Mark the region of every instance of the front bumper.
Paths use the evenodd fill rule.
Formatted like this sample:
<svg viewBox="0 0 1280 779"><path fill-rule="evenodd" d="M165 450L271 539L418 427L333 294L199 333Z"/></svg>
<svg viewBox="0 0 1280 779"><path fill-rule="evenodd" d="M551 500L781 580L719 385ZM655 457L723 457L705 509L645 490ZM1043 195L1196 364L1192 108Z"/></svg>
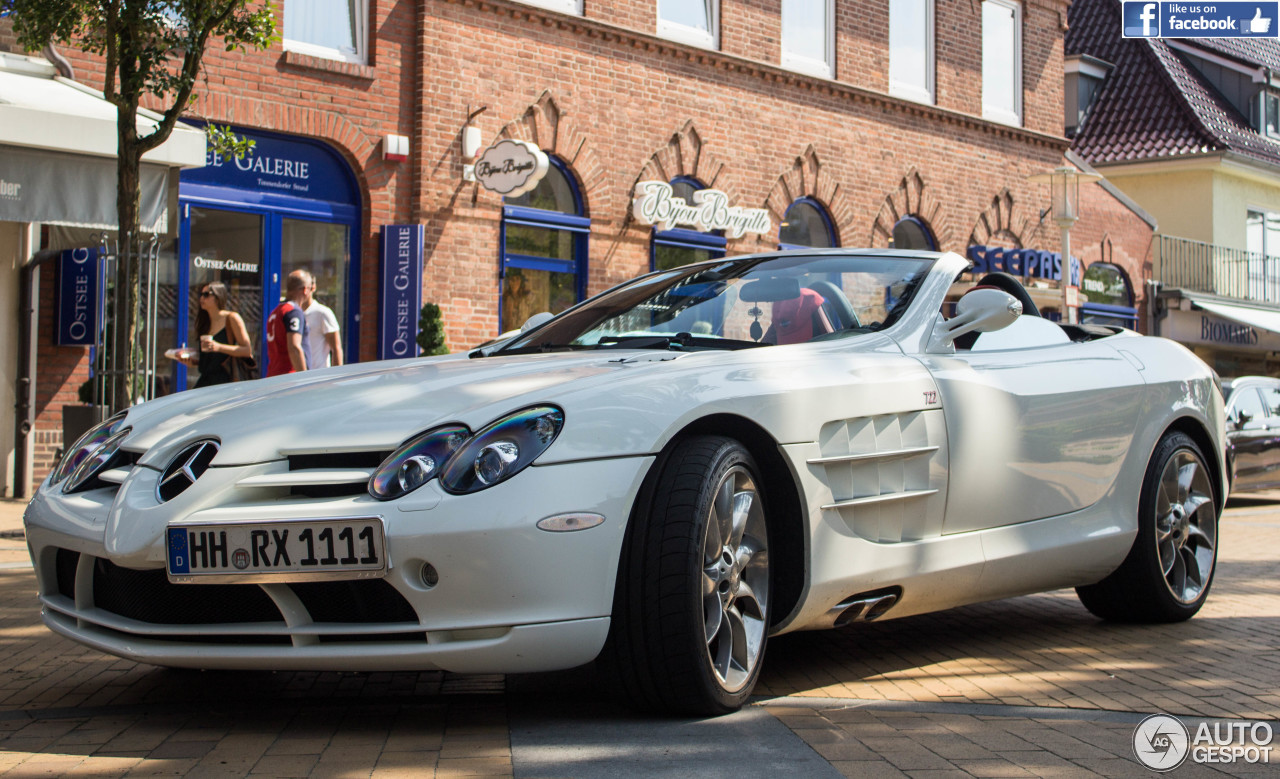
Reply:
<svg viewBox="0 0 1280 779"><path fill-rule="evenodd" d="M401 500L381 503L365 495L313 498L237 487L244 479L287 467L282 462L210 469L189 491L162 505L155 499L156 470L137 466L121 486L68 496L44 485L28 509L25 518L46 625L57 632L107 653L154 664L179 667L281 670L444 670L462 672L528 672L568 668L590 661L598 654L607 633L617 566L627 519L652 457L635 457L534 467L495 487L469 496L446 495L433 482ZM384 517L390 567L385 578L329 582L248 584L174 584L165 577L164 529L171 523L335 518L373 515ZM540 518L579 511L604 515L603 524L575 532L546 532L535 527ZM433 586L423 579L428 564L439 574Z"/></svg>

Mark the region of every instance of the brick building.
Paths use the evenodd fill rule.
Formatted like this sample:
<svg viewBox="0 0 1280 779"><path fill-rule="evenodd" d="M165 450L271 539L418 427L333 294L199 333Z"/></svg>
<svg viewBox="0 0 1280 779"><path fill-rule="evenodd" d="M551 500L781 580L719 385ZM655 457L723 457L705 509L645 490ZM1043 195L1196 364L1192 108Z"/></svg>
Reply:
<svg viewBox="0 0 1280 779"><path fill-rule="evenodd" d="M254 162L211 160L207 168L183 171L161 326L166 347L191 339L192 289L214 278L227 281L257 340L262 312L280 296L280 275L303 264L318 274L321 297L338 312L348 355L363 360L383 355L396 327L386 310L381 240L388 225L421 225L421 300L441 305L450 346L461 349L518 326L530 312L558 309L649 269L705 258L799 245L928 247L967 253L994 267L1023 273L1047 309L1060 297L1048 257L1059 248L1046 188L1026 179L1063 163L1063 41L1068 3L1061 0L992 0L971 4L914 0L616 0L420 0L406 3L350 0L350 27L290 16L295 7L285 0L280 19L284 41L266 52L211 53L191 119L229 124L258 141ZM1143 280L1149 275L1152 224L1114 192L1090 184L1082 192L1085 216L1072 231L1072 250L1086 268L1099 262L1115 267L1128 285L1129 324L1141 323ZM680 226L659 230L638 218L632 206L643 182L663 182L691 202L701 188L724 192L730 205L767 210L768 229L736 236ZM550 171L534 191L507 199L470 179L464 142L478 133L480 152L503 139L527 140L549 155ZM60 403L70 402L87 368L87 354L43 340L39 357L51 370L40 393L36 426L56 441ZM69 54L83 83L98 83L94 60ZM183 388L192 378L176 369L167 388ZM42 329L52 326L53 300L41 307ZM41 289L51 299L55 282L46 272Z"/></svg>

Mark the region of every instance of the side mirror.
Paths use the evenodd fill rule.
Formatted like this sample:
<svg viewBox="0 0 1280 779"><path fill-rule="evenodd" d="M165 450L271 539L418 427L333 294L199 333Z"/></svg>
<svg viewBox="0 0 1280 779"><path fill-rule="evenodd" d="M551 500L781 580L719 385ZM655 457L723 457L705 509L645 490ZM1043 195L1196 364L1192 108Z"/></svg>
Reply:
<svg viewBox="0 0 1280 779"><path fill-rule="evenodd" d="M1002 289L974 289L966 294L957 303L955 316L948 320L941 320L935 324L929 348L930 352L940 351L945 352L952 350L954 340L962 335L973 332L985 333L1000 330L1012 324L1022 313L1022 303Z"/></svg>
<svg viewBox="0 0 1280 779"><path fill-rule="evenodd" d="M1253 415L1241 409L1236 409L1229 420L1235 427L1238 430L1242 429L1245 425L1253 419Z"/></svg>

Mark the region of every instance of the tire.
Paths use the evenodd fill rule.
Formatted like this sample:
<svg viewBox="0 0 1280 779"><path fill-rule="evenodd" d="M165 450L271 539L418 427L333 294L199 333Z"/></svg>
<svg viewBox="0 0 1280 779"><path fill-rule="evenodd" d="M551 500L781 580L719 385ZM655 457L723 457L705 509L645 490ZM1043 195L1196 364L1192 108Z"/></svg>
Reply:
<svg viewBox="0 0 1280 779"><path fill-rule="evenodd" d="M1140 496L1137 537L1125 560L1117 570L1097 584L1077 588L1078 597L1090 612L1109 621L1164 623L1188 620L1201 608L1209 592L1215 568L1219 510L1205 458L1196 443L1182 432L1167 433L1157 445L1146 471Z"/></svg>
<svg viewBox="0 0 1280 779"><path fill-rule="evenodd" d="M748 700L759 675L767 640L772 577L769 565L767 506L753 458L739 442L719 436L695 436L682 440L656 465L631 516L620 562L610 634L604 655L606 670L634 705L644 710L693 715L720 715L737 710Z"/></svg>

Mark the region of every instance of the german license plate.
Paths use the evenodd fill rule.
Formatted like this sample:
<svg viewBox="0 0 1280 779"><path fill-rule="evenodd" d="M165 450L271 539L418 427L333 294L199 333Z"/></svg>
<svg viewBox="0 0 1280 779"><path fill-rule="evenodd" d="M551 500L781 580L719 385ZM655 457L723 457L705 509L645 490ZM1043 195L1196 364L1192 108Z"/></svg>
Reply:
<svg viewBox="0 0 1280 779"><path fill-rule="evenodd" d="M182 583L300 581L343 578L374 578L384 576L387 569L383 521L380 516L336 519L196 524L168 527L166 537L168 579Z"/></svg>

